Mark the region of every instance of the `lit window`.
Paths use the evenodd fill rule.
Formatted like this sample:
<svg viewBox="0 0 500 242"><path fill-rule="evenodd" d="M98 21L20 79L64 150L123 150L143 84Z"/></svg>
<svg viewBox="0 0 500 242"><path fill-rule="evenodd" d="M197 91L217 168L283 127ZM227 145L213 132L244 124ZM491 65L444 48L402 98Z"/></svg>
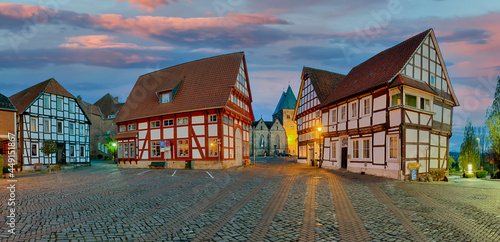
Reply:
<svg viewBox="0 0 500 242"><path fill-rule="evenodd" d="M63 134L63 122L61 121L57 121L57 133L59 134Z"/></svg>
<svg viewBox="0 0 500 242"><path fill-rule="evenodd" d="M416 108L417 106L417 100L416 96L411 95L407 94L405 94L405 105L408 106Z"/></svg>
<svg viewBox="0 0 500 242"><path fill-rule="evenodd" d="M337 156L337 142L333 142L331 147L332 151L332 159L336 160Z"/></svg>
<svg viewBox="0 0 500 242"><path fill-rule="evenodd" d="M217 115L209 115L209 122L217 122Z"/></svg>
<svg viewBox="0 0 500 242"><path fill-rule="evenodd" d="M152 121L150 124L151 128L156 128L160 127L160 121Z"/></svg>
<svg viewBox="0 0 500 242"><path fill-rule="evenodd" d="M389 152L390 156L389 158L393 159L397 159L398 155L398 144L397 137L395 136L391 136L390 139L390 143L389 141L390 146L390 150Z"/></svg>
<svg viewBox="0 0 500 242"><path fill-rule="evenodd" d="M391 97L392 101L391 103L393 104L390 106L396 106L401 105L401 94L396 94Z"/></svg>
<svg viewBox="0 0 500 242"><path fill-rule="evenodd" d="M163 121L163 126L165 127L170 126L174 126L174 120L172 119L168 119Z"/></svg>
<svg viewBox="0 0 500 242"><path fill-rule="evenodd" d="M38 131L38 119L36 118L31 118L31 131L35 131L34 132Z"/></svg>
<svg viewBox="0 0 500 242"><path fill-rule="evenodd" d="M57 100L57 109L58 111L62 111L63 109L63 99L59 98Z"/></svg>
<svg viewBox="0 0 500 242"><path fill-rule="evenodd" d="M210 145L209 156L213 157L217 157L218 155L218 144L217 139L209 139Z"/></svg>
<svg viewBox="0 0 500 242"><path fill-rule="evenodd" d="M132 130L136 130L137 126L136 128L136 124L129 124L128 126L128 130L131 131Z"/></svg>
<svg viewBox="0 0 500 242"><path fill-rule="evenodd" d="M167 103L171 102L171 92L167 92L162 94L161 93L161 98L160 103Z"/></svg>
<svg viewBox="0 0 500 242"><path fill-rule="evenodd" d="M370 140L366 139L364 140L363 141L363 158L370 158Z"/></svg>
<svg viewBox="0 0 500 242"><path fill-rule="evenodd" d="M189 147L188 140L186 139L184 140L178 140L177 143L178 157L188 157L189 155Z"/></svg>
<svg viewBox="0 0 500 242"><path fill-rule="evenodd" d="M353 155L352 153L353 158L359 158L359 142L360 141L357 140L353 141Z"/></svg>
<svg viewBox="0 0 500 242"><path fill-rule="evenodd" d="M188 118L178 118L177 121L177 125L184 125L188 124Z"/></svg>

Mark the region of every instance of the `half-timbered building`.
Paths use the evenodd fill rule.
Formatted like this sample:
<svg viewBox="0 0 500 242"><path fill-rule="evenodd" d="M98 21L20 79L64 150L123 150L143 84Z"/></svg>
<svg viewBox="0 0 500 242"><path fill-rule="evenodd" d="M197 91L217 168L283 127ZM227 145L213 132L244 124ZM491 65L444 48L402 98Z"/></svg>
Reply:
<svg viewBox="0 0 500 242"><path fill-rule="evenodd" d="M0 93L0 157L5 155L4 159L4 163L8 163L7 155L9 151L9 142L12 148L12 144L17 145L17 144L13 142L11 143L11 139L16 133L16 120L17 116L16 114L17 110L11 102L9 98ZM17 149L16 147L13 148Z"/></svg>
<svg viewBox="0 0 500 242"><path fill-rule="evenodd" d="M342 168L355 172L361 172L398 179L408 178L410 174L408 163L420 163L419 173L446 172L448 164L449 139L452 134L452 121L453 107L460 105L454 93L433 29L429 29L401 43L382 52L353 68L321 106L324 141L323 167Z"/></svg>
<svg viewBox="0 0 500 242"><path fill-rule="evenodd" d="M146 168L153 162L159 162L166 161L166 168L185 168L185 161L191 161L191 166L195 169L216 169L242 165L245 160L249 160L249 132L251 123L254 119L251 104L252 100L244 52L237 52L198 60L174 66L144 75L139 78L125 104L115 120L118 127L118 133L116 137L118 144L118 159L119 167L128 168Z"/></svg>
<svg viewBox="0 0 500 242"><path fill-rule="evenodd" d="M19 143L19 161L22 161L23 168L28 170L33 169L33 165L39 163L46 165L65 164L70 164L85 165L90 164L89 151L89 131L90 121L78 103L75 97L59 84L55 79L51 78L11 96L10 99L16 108L18 117L18 128L17 132ZM52 155L45 154L40 150L44 140L52 140L56 143L58 150L56 154Z"/></svg>
<svg viewBox="0 0 500 242"><path fill-rule="evenodd" d="M320 138L321 132L317 131L320 126L320 111L319 107L345 76L345 75L318 69L308 67L304 67L301 78L301 84L294 113L294 118L297 123L298 147L298 162L304 164L312 164L311 159L320 159Z"/></svg>

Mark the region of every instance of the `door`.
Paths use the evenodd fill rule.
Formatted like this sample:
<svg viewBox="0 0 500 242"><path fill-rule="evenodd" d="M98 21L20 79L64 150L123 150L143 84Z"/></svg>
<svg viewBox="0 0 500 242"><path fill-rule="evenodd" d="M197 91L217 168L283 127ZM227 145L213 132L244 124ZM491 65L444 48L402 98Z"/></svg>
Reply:
<svg viewBox="0 0 500 242"><path fill-rule="evenodd" d="M66 158L65 149L65 145L63 144L58 143L57 146L58 149L57 154L57 159L56 163L59 164L66 164Z"/></svg>
<svg viewBox="0 0 500 242"><path fill-rule="evenodd" d="M312 162L310 163L313 167L314 166L314 162L311 160L314 159L314 148L309 148L307 156L307 162Z"/></svg>
<svg viewBox="0 0 500 242"><path fill-rule="evenodd" d="M346 169L347 169L347 147L343 147L341 150L341 168Z"/></svg>
<svg viewBox="0 0 500 242"><path fill-rule="evenodd" d="M236 164L239 164L243 165L243 152L242 145L242 133L240 129L237 129L235 133L235 160Z"/></svg>

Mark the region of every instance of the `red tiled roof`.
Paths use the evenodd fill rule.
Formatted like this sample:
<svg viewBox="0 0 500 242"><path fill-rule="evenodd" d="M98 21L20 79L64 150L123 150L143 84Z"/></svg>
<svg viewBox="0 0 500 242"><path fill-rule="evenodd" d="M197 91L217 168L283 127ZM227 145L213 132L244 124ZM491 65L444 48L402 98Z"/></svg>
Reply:
<svg viewBox="0 0 500 242"><path fill-rule="evenodd" d="M326 100L330 93L332 93L339 84L345 77L345 75L337 73L313 68L309 67L304 67L304 75L309 75L310 80L319 99L320 103L322 103Z"/></svg>
<svg viewBox="0 0 500 242"><path fill-rule="evenodd" d="M174 66L140 76L121 110L115 120L115 122L121 122L143 118L177 113L226 107L228 103L229 97L232 89L236 83L240 65L244 58L244 52L238 52L198 60ZM178 88L175 95L170 103L159 104L158 92L175 89L178 85ZM251 105L248 117L253 119ZM249 92L249 98L251 103L251 95Z"/></svg>
<svg viewBox="0 0 500 242"><path fill-rule="evenodd" d="M393 79L402 69L427 36L433 31L430 29L418 34L399 44L381 52L364 62L353 68L326 100L320 107L324 107L333 103L362 93L371 90L387 85L389 81Z"/></svg>
<svg viewBox="0 0 500 242"><path fill-rule="evenodd" d="M76 98L71 94L54 79L50 77L50 79L35 85L9 97L11 101L17 109L19 114L23 113L28 106L43 92L55 94L64 96L72 98Z"/></svg>
<svg viewBox="0 0 500 242"><path fill-rule="evenodd" d="M412 87L437 95L437 94L428 84L421 81L416 80L410 77L400 74L398 74L394 79L389 86L390 87L395 87L401 85L406 85Z"/></svg>

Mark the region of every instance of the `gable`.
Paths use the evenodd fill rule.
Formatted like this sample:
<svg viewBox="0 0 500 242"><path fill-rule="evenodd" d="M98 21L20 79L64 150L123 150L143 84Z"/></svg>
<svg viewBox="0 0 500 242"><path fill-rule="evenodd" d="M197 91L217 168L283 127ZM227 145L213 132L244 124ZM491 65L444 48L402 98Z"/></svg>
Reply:
<svg viewBox="0 0 500 242"><path fill-rule="evenodd" d="M422 42L419 48L415 52L401 71L400 73L421 81L427 84L442 98L452 101L458 106L458 101L453 90L440 49L435 38L433 30Z"/></svg>
<svg viewBox="0 0 500 242"><path fill-rule="evenodd" d="M319 105L320 101L312 83L310 78L308 76L307 79L303 80L301 86L301 88L299 92L299 97L297 101L297 108L296 115L299 115L307 110L308 110Z"/></svg>

